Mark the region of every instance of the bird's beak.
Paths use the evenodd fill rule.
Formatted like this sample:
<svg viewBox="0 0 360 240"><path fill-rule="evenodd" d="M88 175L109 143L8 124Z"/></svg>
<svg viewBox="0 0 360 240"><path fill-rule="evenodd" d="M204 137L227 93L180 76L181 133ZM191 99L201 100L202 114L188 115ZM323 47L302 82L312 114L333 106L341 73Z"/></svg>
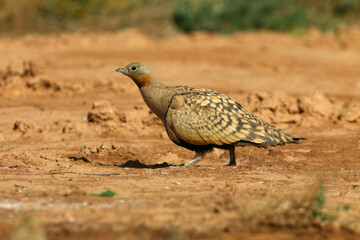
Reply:
<svg viewBox="0 0 360 240"><path fill-rule="evenodd" d="M116 70L116 71L124 74L127 75L127 70L124 68L119 68L117 69Z"/></svg>

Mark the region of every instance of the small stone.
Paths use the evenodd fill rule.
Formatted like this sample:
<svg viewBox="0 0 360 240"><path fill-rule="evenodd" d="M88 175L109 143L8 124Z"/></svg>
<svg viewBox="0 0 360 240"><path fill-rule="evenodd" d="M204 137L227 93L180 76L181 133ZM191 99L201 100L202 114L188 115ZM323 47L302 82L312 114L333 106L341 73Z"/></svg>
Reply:
<svg viewBox="0 0 360 240"><path fill-rule="evenodd" d="M18 120L14 123L13 130L14 130L22 132L24 134L30 130L35 128L34 123L33 125L30 121L26 120Z"/></svg>

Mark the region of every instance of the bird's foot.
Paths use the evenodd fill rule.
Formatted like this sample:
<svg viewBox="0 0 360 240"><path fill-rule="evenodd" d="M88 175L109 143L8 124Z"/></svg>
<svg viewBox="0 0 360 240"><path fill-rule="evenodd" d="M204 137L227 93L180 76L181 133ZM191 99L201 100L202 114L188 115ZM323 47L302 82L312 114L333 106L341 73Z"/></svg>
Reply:
<svg viewBox="0 0 360 240"><path fill-rule="evenodd" d="M186 165L177 165L173 166L169 166L169 168L179 168L186 167Z"/></svg>
<svg viewBox="0 0 360 240"><path fill-rule="evenodd" d="M195 164L202 160L205 154L204 152L196 152L196 156L191 160L185 164L176 166L170 166L170 168L180 168L190 166L196 165Z"/></svg>
<svg viewBox="0 0 360 240"><path fill-rule="evenodd" d="M227 166L236 166L236 162L229 162L231 163L224 165Z"/></svg>

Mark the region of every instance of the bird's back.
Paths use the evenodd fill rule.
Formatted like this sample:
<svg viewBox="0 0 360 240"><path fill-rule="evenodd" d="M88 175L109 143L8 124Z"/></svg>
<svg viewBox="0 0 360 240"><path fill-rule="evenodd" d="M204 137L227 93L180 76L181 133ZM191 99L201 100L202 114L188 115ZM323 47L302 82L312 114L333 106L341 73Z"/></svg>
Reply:
<svg viewBox="0 0 360 240"><path fill-rule="evenodd" d="M301 137L288 133L266 122L247 111L238 103L234 100L220 93L211 90L187 87L174 87L172 90L173 94L168 106L165 118L165 123L167 131L171 139L178 144L190 148L189 146L206 146L225 147L231 145L246 146L251 145L261 147L265 147L268 145L275 145L296 142L303 137Z"/></svg>

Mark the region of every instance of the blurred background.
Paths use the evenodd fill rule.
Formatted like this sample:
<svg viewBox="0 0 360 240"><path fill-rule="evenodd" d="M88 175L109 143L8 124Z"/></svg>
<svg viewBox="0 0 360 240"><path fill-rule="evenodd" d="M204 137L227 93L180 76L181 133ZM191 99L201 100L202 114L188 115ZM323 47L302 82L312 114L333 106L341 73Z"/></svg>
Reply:
<svg viewBox="0 0 360 240"><path fill-rule="evenodd" d="M360 25L360 0L323 0L319 1L309 0L202 0L89 0L0 0L0 36L19 35L30 33L48 33L62 31L68 32L81 30L88 31L112 31L131 27L135 27L147 34L158 36L168 36L180 31L188 33L196 31L204 31L228 34L238 31L251 31L263 29L301 34L312 28L317 28L323 31L336 29L341 24Z"/></svg>

